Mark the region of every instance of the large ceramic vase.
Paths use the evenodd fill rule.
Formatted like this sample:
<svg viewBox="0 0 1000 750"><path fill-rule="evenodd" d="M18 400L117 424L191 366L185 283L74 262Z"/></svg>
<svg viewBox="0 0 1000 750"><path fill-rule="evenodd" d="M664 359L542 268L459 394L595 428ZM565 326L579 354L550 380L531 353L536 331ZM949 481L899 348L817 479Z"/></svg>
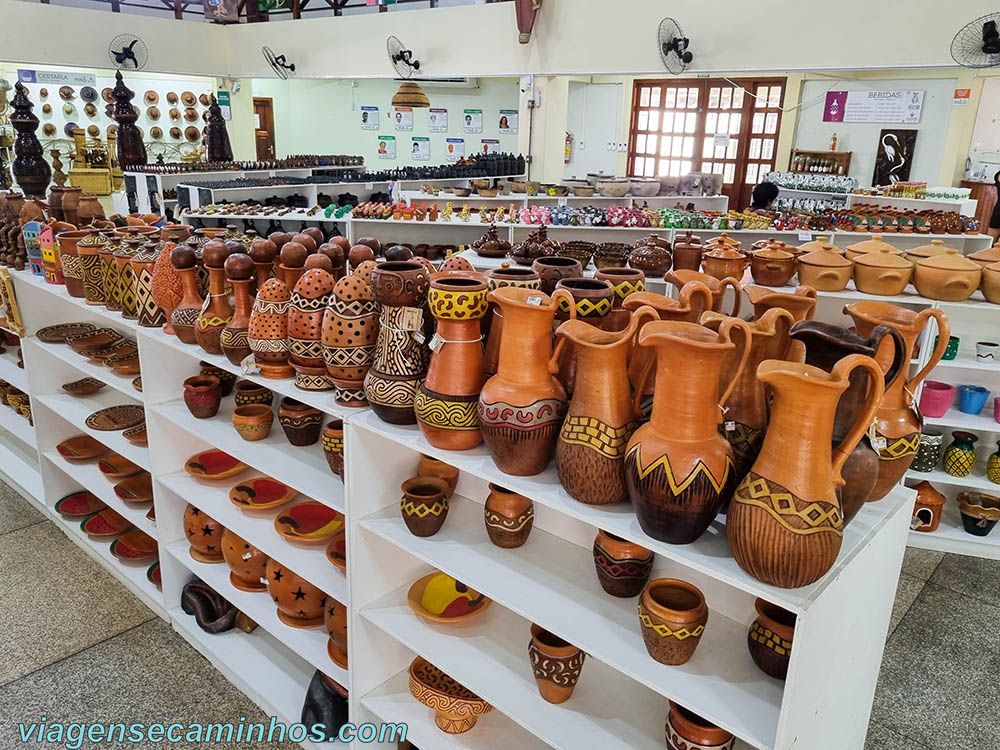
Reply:
<svg viewBox="0 0 1000 750"><path fill-rule="evenodd" d="M356 273L339 279L336 283L323 316L321 341L325 365L328 375L334 380L339 399L343 392L350 390L363 392L363 381L373 361L379 329L379 312L373 291L367 277Z"/></svg>
<svg viewBox="0 0 1000 750"><path fill-rule="evenodd" d="M883 378L884 389L890 389L897 378L906 378L903 371L905 343L898 329L884 324L875 327L866 339L841 327L816 321L804 321L795 324L790 337L805 344L805 362L830 372L842 358L851 354L862 354L874 358L885 336L893 338L893 359ZM869 497L878 478L880 461L878 454L872 447L868 436L863 436L844 463L841 473L846 484L839 490L845 526L857 514ZM863 406L868 385L866 372L857 369L851 376L850 385L841 397L836 412L833 434L833 442L839 444L856 421Z"/></svg>
<svg viewBox="0 0 1000 750"><path fill-rule="evenodd" d="M505 333L501 340L497 374L487 380L480 394L478 412L484 440L498 468L508 474L527 476L538 474L546 467L551 457L567 406L566 391L549 370L549 361L552 355L552 326L559 300L563 298L572 305L572 295L559 289L551 297L539 291L516 287L507 287L491 291L487 299L501 308Z"/></svg>
<svg viewBox="0 0 1000 750"><path fill-rule="evenodd" d="M288 316L289 362L295 371L295 385L304 390L330 390L334 387L325 367L322 340L323 319L335 281L332 274L322 268L313 268L306 271L299 279L292 292Z"/></svg>
<svg viewBox="0 0 1000 750"><path fill-rule="evenodd" d="M178 339L185 343L196 344L195 324L203 304L203 300L199 290L195 254L192 247L178 245L171 252L171 262L177 275L180 279L182 292L181 300L171 312L170 323Z"/></svg>
<svg viewBox="0 0 1000 750"><path fill-rule="evenodd" d="M868 498L869 503L881 500L901 480L917 453L923 420L914 403L914 393L927 374L938 364L948 344L950 327L947 317L940 309L926 308L918 312L889 303L862 301L845 306L844 312L852 317L860 336L870 336L877 325L886 324L897 328L902 335L905 344L904 363L910 363L916 340L932 317L938 328L938 343L924 367L909 379L904 376L897 377L886 389L869 435L872 441L872 446L879 454L878 478ZM890 342L884 339L875 357L884 373L889 371L894 355Z"/></svg>
<svg viewBox="0 0 1000 750"><path fill-rule="evenodd" d="M130 257L129 261L134 279L134 286L136 299L137 321L140 326L160 328L166 322L165 312L155 302L152 290L153 271L159 255L163 250L159 248L159 242L148 242Z"/></svg>
<svg viewBox="0 0 1000 750"><path fill-rule="evenodd" d="M609 282L592 278L574 277L559 280L556 285L556 289L564 289L572 294L575 319L601 329L613 307L614 291ZM560 345L561 355L553 361L557 366L556 374L570 397L575 387L577 361L574 340L566 339ZM564 320L569 317L570 303L561 301L557 313L557 319Z"/></svg>
<svg viewBox="0 0 1000 750"><path fill-rule="evenodd" d="M105 302L104 276L99 253L100 248L110 242L104 234L95 232L83 238L76 243L80 272L82 279L86 304L97 306L103 306Z"/></svg>
<svg viewBox="0 0 1000 750"><path fill-rule="evenodd" d="M760 363L768 359L785 359L790 345L789 332L794 320L790 312L780 308L770 310L750 324L751 337L747 362L726 405L723 433L733 450L734 464L734 483L738 484L749 470L759 453L767 426L768 412L767 400L763 385L757 380L757 369ZM701 319L702 325L716 330L727 318L719 313L705 312ZM729 383L731 369L739 363L735 353L726 360L722 382Z"/></svg>
<svg viewBox="0 0 1000 750"><path fill-rule="evenodd" d="M532 269L516 267L503 267L487 272L488 284L488 291L511 286L533 289L541 289L540 275ZM498 305L490 304L490 312L482 322L487 335L485 351L485 368L488 378L497 373L503 321L502 314Z"/></svg>
<svg viewBox="0 0 1000 750"><path fill-rule="evenodd" d="M626 445L638 424L638 414L631 395L627 372L627 359L636 333L645 322L659 318L651 306L643 306L633 313L628 326L621 332L606 332L580 319L566 320L555 332L560 341L553 356L550 370L555 368L564 341L571 341L576 347L575 389L557 439L555 457L560 484L575 499L586 504L597 505L621 502L629 498L623 470Z"/></svg>
<svg viewBox="0 0 1000 750"><path fill-rule="evenodd" d="M111 312L121 312L121 304L118 271L114 259L114 253L121 247L120 240L115 239L98 249L98 253L105 292L105 309Z"/></svg>
<svg viewBox="0 0 1000 750"><path fill-rule="evenodd" d="M844 463L874 418L883 392L882 372L874 359L856 353L841 359L830 373L810 365L772 360L760 364L757 377L773 392L770 422L759 457L734 494L727 516L726 533L731 551L739 566L756 580L783 588L797 588L815 582L830 570L839 555L843 536L843 516L837 489L845 484L840 474ZM866 369L870 384L863 408L842 442L833 447L832 439L838 402L850 384L851 373L860 368Z"/></svg>
<svg viewBox="0 0 1000 750"><path fill-rule="evenodd" d="M227 258L225 267L227 279L232 288L234 305L233 315L220 334L220 345L223 353L232 364L240 365L245 358L251 354L248 333L252 304L250 294L250 287L253 282L252 275L254 265L242 261L245 255L237 253Z"/></svg>
<svg viewBox="0 0 1000 750"><path fill-rule="evenodd" d="M196 320L194 329L196 341L203 350L212 354L223 354L220 339L223 330L231 320L233 312L229 302L229 298L226 288L226 274L224 266L216 267L207 266L209 277L209 284L208 303L201 311Z"/></svg>
<svg viewBox="0 0 1000 750"><path fill-rule="evenodd" d="M378 417L384 421L396 424L415 424L416 420L413 407L418 388L426 375L430 353L427 340L427 325L425 304L429 283L429 275L425 265L414 261L390 261L378 265L372 272L372 288L380 308L379 330L374 361L364 380L365 397Z"/></svg>
<svg viewBox="0 0 1000 750"><path fill-rule="evenodd" d="M131 261L132 256L139 252L142 244L140 239L124 240L112 256L117 271L118 287L117 298L121 307L122 317L128 320L138 320L139 313L135 274L132 268ZM200 307L201 298L197 299ZM193 344L193 330L191 339Z"/></svg>
<svg viewBox="0 0 1000 750"><path fill-rule="evenodd" d="M640 526L649 536L668 543L687 544L699 538L728 499L735 485L732 447L718 430L722 415L722 409L736 385L748 358L749 325L741 319L727 318L716 332L697 324L667 321L648 323L639 331L638 344L656 349L655 388L650 420L633 434L626 448L625 473L628 489ZM731 370L730 381L719 390L724 361L737 349L732 337L733 329L738 329L742 350L738 362ZM643 390L640 386L635 397L637 405Z"/></svg>
<svg viewBox="0 0 1000 750"><path fill-rule="evenodd" d="M72 297L85 298L82 271L77 246L79 241L91 235L94 230L81 230L60 232L56 237L59 248L59 260L58 265L61 270L67 293Z"/></svg>
<svg viewBox="0 0 1000 750"><path fill-rule="evenodd" d="M480 322L487 312L487 281L482 274L471 272L434 273L428 294L429 310L437 322L437 333L431 344L431 357L425 380L419 387L414 403L414 410L420 429L433 446L449 450L467 450L480 444L482 439L477 408L480 391L486 379Z"/></svg>
<svg viewBox="0 0 1000 750"><path fill-rule="evenodd" d="M256 363L260 368L262 377L273 379L290 378L294 372L288 364L287 314L290 301L290 294L283 281L277 278L270 278L258 292L250 318L248 333L248 340Z"/></svg>

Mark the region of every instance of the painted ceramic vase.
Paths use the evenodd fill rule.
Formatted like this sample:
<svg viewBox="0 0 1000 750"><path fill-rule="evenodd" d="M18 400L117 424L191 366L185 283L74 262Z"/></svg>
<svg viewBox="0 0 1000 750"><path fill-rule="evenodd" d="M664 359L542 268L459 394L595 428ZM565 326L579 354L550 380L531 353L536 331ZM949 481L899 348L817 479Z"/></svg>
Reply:
<svg viewBox="0 0 1000 750"><path fill-rule="evenodd" d="M343 669L348 669L347 651L348 647L347 625L348 615L347 608L332 597L328 597L324 609L324 625L329 635L328 648L328 654L333 662Z"/></svg>
<svg viewBox="0 0 1000 750"><path fill-rule="evenodd" d="M269 557L230 530L224 528L221 539L223 557L230 569L230 583L236 588L242 591L255 592L267 590L266 577L266 567Z"/></svg>
<svg viewBox="0 0 1000 750"><path fill-rule="evenodd" d="M232 364L240 365L251 353L248 335L249 324L252 307L250 288L253 283L253 262L245 253L233 253L227 259L224 267L227 281L232 290L234 308L232 316L220 333L219 343L223 353Z"/></svg>
<svg viewBox="0 0 1000 750"><path fill-rule="evenodd" d="M445 481L436 477L422 477L418 476L407 480L401 485L402 495L400 503L400 511L406 526L414 536L423 537L433 536L441 529L448 514L449 504L447 496L448 486Z"/></svg>
<svg viewBox="0 0 1000 750"><path fill-rule="evenodd" d="M503 319L499 306L491 303L489 312L482 322L487 337L484 358L484 365L488 378L497 373ZM540 278L537 272L527 268L513 267L503 267L487 272L488 293L496 289L512 286L533 289L540 289L541 285Z"/></svg>
<svg viewBox="0 0 1000 750"><path fill-rule="evenodd" d="M336 283L323 316L321 342L326 370L330 377L336 380L354 382L361 390L364 378L371 366L374 357L379 328L379 313L373 291L366 278L356 273L342 278Z"/></svg>
<svg viewBox="0 0 1000 750"><path fill-rule="evenodd" d="M114 253L121 247L117 240L113 239L112 241L100 247L98 251L105 292L105 307L109 312L121 312L121 305L118 272L114 259Z"/></svg>
<svg viewBox="0 0 1000 750"><path fill-rule="evenodd" d="M185 343L196 344L195 331L195 325L203 304L203 300L198 287L197 269L193 264L189 266L177 266L178 251L176 248L172 254L172 261L176 273L180 279L183 291L181 300L171 312L170 323L178 339ZM123 316L127 305L123 296ZM194 261L192 256L189 260Z"/></svg>
<svg viewBox="0 0 1000 750"><path fill-rule="evenodd" d="M279 379L291 377L295 371L288 365L288 353L287 316L290 300L290 294L284 283L276 277L268 280L258 292L250 318L248 333L249 346L253 352L255 361L260 368L262 377L273 379Z"/></svg>
<svg viewBox="0 0 1000 750"><path fill-rule="evenodd" d="M989 456L986 469L986 475L988 480L996 484L1000 484L1000 440L997 443L997 450Z"/></svg>
<svg viewBox="0 0 1000 750"><path fill-rule="evenodd" d="M667 750L733 750L735 743L735 736L671 701L666 723L665 732Z"/></svg>
<svg viewBox="0 0 1000 750"><path fill-rule="evenodd" d="M297 574L273 559L269 559L266 564L265 573L268 591L277 608L277 616L284 624L298 628L322 627L324 609L327 602L327 597L324 592Z"/></svg>
<svg viewBox="0 0 1000 750"><path fill-rule="evenodd" d="M183 517L183 527L186 538L189 544L189 552L192 558L202 563L218 563L223 562L222 544L221 540L224 527L201 510L192 505L188 504Z"/></svg>
<svg viewBox="0 0 1000 750"><path fill-rule="evenodd" d="M989 535L1000 519L1000 498L992 495L977 491L961 491L957 496L964 530L969 534L981 537Z"/></svg>
<svg viewBox="0 0 1000 750"><path fill-rule="evenodd" d="M218 379L211 376L203 376L199 375L185 380L183 384L184 390L184 402L193 416L198 419L205 419L213 417L217 414L222 399L222 390Z"/></svg>
<svg viewBox="0 0 1000 750"><path fill-rule="evenodd" d="M782 680L786 679L792 646L796 619L794 614L761 598L756 598L755 605L758 617L750 626L747 636L748 649L756 665L769 676Z"/></svg>
<svg viewBox="0 0 1000 750"><path fill-rule="evenodd" d="M343 479L344 475L344 433L343 420L338 419L330 421L324 428L321 437L322 447L331 472Z"/></svg>
<svg viewBox="0 0 1000 750"><path fill-rule="evenodd" d="M655 347L658 360L654 398L650 420L635 431L626 447L625 474L629 494L642 530L653 538L673 544L687 544L699 538L729 498L735 485L732 447L718 431L723 409L748 359L749 324L736 318L728 318L720 324L718 332L692 323L661 321L649 322L639 331L639 346ZM729 382L720 386L723 363L737 350L731 334L736 328L742 349L735 366L729 368ZM637 406L644 389L640 384L635 396ZM677 362L688 363L683 369L670 365ZM690 377L689 372L697 372L699 377Z"/></svg>
<svg viewBox="0 0 1000 750"><path fill-rule="evenodd" d="M100 247L109 243L108 238L102 234L95 232L78 240L76 244L77 253L83 285L85 302L89 305L102 306L105 302L104 276L100 258L98 252Z"/></svg>
<svg viewBox="0 0 1000 750"><path fill-rule="evenodd" d="M638 423L639 414L631 396L627 373L627 358L637 332L645 321L658 319L653 307L643 306L633 313L627 327L621 332L607 332L588 324L579 318L562 323L555 334L559 340L549 370L555 369L564 341L575 344L576 363L575 388L556 442L555 459L560 483L573 498L585 504L597 505L621 502L629 498L624 473L625 449Z"/></svg>
<svg viewBox="0 0 1000 750"><path fill-rule="evenodd" d="M569 292L573 296L572 312L575 319L599 328L602 327L613 306L614 292L609 283L591 278L564 278L555 284L557 290L561 289ZM572 396L575 385L577 361L575 341L568 338L560 347L562 354L550 364L557 365L556 374L569 396ZM565 320L571 316L570 303L564 297L559 303L557 310L557 319Z"/></svg>
<svg viewBox="0 0 1000 750"><path fill-rule="evenodd" d="M473 272L435 273L431 278L428 296L428 309L437 322L436 334L430 345L432 351L426 377L419 387L414 402L414 412L420 429L431 445L448 450L467 450L480 444L482 440L477 409L479 394L486 379L480 322L487 312L487 281L483 275Z"/></svg>
<svg viewBox="0 0 1000 750"><path fill-rule="evenodd" d="M641 632L648 653L657 662L669 665L681 665L691 660L708 622L708 608L703 594L698 588L687 582L675 579L661 578L649 582L643 590L638 603L638 614Z"/></svg>
<svg viewBox="0 0 1000 750"><path fill-rule="evenodd" d="M522 546L526 541L532 528L534 515L533 504L530 499L494 484L489 483L490 491L484 506L484 516L487 533L490 540L497 547L510 549Z"/></svg>
<svg viewBox="0 0 1000 750"><path fill-rule="evenodd" d="M565 389L550 372L548 366L552 353L552 324L560 297L572 302L571 294L561 289L550 296L538 291L515 287L507 287L491 291L487 299L500 307L506 330L517 331L517 335L504 336L501 342L498 372L485 383L480 394L478 412L484 440L498 468L505 473L522 476L534 475L543 471L551 458L567 406Z"/></svg>
<svg viewBox="0 0 1000 750"><path fill-rule="evenodd" d="M904 363L910 363L917 338L932 317L938 326L938 343L924 367L908 379L904 376L897 377L886 390L868 436L879 455L878 479L868 498L869 503L881 500L900 481L915 457L923 424L921 415L914 405L914 395L919 385L940 360L948 343L950 328L946 315L940 309L926 308L918 312L889 303L862 301L845 306L844 310L854 321L856 329L861 336L870 336L876 325L887 324L899 330L905 343ZM892 346L886 340L879 348L876 358L883 371L887 373L893 358Z"/></svg>
<svg viewBox="0 0 1000 750"><path fill-rule="evenodd" d="M157 259L162 250L157 242L151 242L146 244L130 257L129 262L133 277L138 325L145 327L158 328L163 326L166 320L166 316L164 312L155 301L152 292L152 283L153 273Z"/></svg>
<svg viewBox="0 0 1000 750"><path fill-rule="evenodd" d="M645 586L651 572L654 560L653 552L640 545L633 543L602 530L599 530L594 541L593 554L597 577L604 591L613 596L621 598L629 598L639 595Z"/></svg>
<svg viewBox="0 0 1000 750"><path fill-rule="evenodd" d="M459 470L456 468L440 460L430 456L422 454L420 462L418 466L417 476L426 476L437 477L445 481L448 487L446 497L450 498L456 489L459 478Z"/></svg>
<svg viewBox="0 0 1000 750"><path fill-rule="evenodd" d="M918 451L910 468L915 471L924 472L930 472L936 469L941 459L943 439L943 433L939 428L925 427L921 433Z"/></svg>
<svg viewBox="0 0 1000 750"><path fill-rule="evenodd" d="M320 410L291 398L287 397L281 399L278 411L278 419L291 445L298 446L305 446L315 444L319 439L322 428L323 414Z"/></svg>
<svg viewBox="0 0 1000 750"><path fill-rule="evenodd" d="M72 297L85 298L82 270L77 248L78 242L96 232L84 228L83 230L61 232L55 237L59 247L59 265L66 288L67 293Z"/></svg>
<svg viewBox="0 0 1000 750"><path fill-rule="evenodd" d="M262 404L271 405L273 402L273 393L265 387L248 380L244 380L238 382L235 386L234 402L237 407L252 404Z"/></svg>
<svg viewBox="0 0 1000 750"><path fill-rule="evenodd" d="M237 406L233 409L231 420L235 430L245 441L256 441L264 439L269 435L274 419L274 415L269 404L258 403Z"/></svg>
<svg viewBox="0 0 1000 750"><path fill-rule="evenodd" d="M209 276L208 304L201 311L195 322L195 336L197 344L205 351L212 354L223 354L220 340L222 332L229 323L233 314L226 288L226 273L224 267L211 267L206 265Z"/></svg>
<svg viewBox="0 0 1000 750"><path fill-rule="evenodd" d="M952 443L947 447L944 457L944 468L947 474L961 478L970 476L976 464L976 454L975 443L978 439L978 435L965 431L952 431Z"/></svg>
<svg viewBox="0 0 1000 750"><path fill-rule="evenodd" d="M727 514L726 533L731 551L740 567L757 580L783 588L797 588L814 582L827 573L838 558L843 536L843 515L837 489L844 485L841 469L876 414L883 392L882 370L873 358L853 353L839 360L830 372L806 364L768 360L758 367L758 377L773 393L770 424L757 460L736 491ZM833 433L838 402L850 384L851 373L860 368L869 374L868 394L856 420L838 445L833 445Z"/></svg>
<svg viewBox="0 0 1000 750"><path fill-rule="evenodd" d="M323 348L321 339L324 315L334 284L333 275L319 267L305 271L296 284L291 295L287 322L289 347L289 362L296 371L296 385L306 390L329 390L334 386L329 379L325 365Z"/></svg>
<svg viewBox="0 0 1000 750"><path fill-rule="evenodd" d="M563 703L570 698L580 677L586 655L582 650L535 624L531 624L531 639L528 646L529 659L540 695L545 701L555 704Z"/></svg>

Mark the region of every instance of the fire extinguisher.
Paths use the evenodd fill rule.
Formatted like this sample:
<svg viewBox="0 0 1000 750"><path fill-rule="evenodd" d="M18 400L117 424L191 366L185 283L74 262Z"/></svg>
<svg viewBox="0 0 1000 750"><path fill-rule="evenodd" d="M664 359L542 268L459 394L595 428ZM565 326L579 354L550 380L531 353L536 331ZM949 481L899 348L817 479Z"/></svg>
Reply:
<svg viewBox="0 0 1000 750"><path fill-rule="evenodd" d="M565 138L564 153L564 164L569 164L571 159L572 153L573 136L567 131Z"/></svg>

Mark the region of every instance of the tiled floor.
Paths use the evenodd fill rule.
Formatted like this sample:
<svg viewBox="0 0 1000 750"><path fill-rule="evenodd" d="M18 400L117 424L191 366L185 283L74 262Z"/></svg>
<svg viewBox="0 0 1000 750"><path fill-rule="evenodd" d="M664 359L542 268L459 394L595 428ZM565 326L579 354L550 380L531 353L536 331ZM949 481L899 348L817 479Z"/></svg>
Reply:
<svg viewBox="0 0 1000 750"><path fill-rule="evenodd" d="M0 483L0 707L0 748L16 747L17 722L47 721L240 721L267 721L260 711L164 622L150 612L17 494ZM1000 725L990 719L990 708L1000 701L1000 563L913 549L906 552L865 750L941 750L945 748L1000 748ZM262 750L294 747L290 744L252 744ZM106 747L137 749L141 746L112 744ZM224 750L237 747L225 743L212 746Z"/></svg>

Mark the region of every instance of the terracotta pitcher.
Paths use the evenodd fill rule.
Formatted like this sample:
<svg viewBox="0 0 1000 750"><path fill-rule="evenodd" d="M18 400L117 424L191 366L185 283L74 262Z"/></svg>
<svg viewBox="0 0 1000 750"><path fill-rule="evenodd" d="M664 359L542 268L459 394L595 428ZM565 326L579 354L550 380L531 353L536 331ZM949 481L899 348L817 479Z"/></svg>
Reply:
<svg viewBox="0 0 1000 750"><path fill-rule="evenodd" d="M224 266L227 282L232 286L234 307L233 315L220 334L220 345L224 354L231 363L239 365L251 352L248 336L249 323L252 306L250 287L253 282L254 265L252 260L247 254L233 253L227 258Z"/></svg>
<svg viewBox="0 0 1000 750"><path fill-rule="evenodd" d="M638 414L632 400L627 374L627 359L633 338L644 322L658 319L657 311L649 306L642 306L632 314L628 326L621 332L606 332L579 319L566 321L555 331L560 340L550 362L550 372L557 371L560 352L566 340L572 341L576 348L575 389L556 444L556 465L560 483L575 500L592 505L616 503L628 499L623 470L626 445L637 425Z"/></svg>
<svg viewBox="0 0 1000 750"><path fill-rule="evenodd" d="M699 281L704 284L710 289L712 296L712 305L711 309L717 312L723 312L726 288L733 289L734 295L733 307L729 315L734 317L738 315L742 304L741 284L738 279L730 277L721 279L696 271L677 269L664 274L664 280L671 283L679 291L692 281Z"/></svg>
<svg viewBox="0 0 1000 750"><path fill-rule="evenodd" d="M209 276L209 289L207 305L201 310L195 322L194 329L196 342L205 351L212 354L223 354L220 340L222 332L231 320L233 312L229 302L229 297L226 284L226 274L224 266L210 266L206 264Z"/></svg>
<svg viewBox="0 0 1000 750"><path fill-rule="evenodd" d="M787 310L793 315L795 322L812 319L815 313L817 293L813 287L806 285L801 285L791 294L778 292L768 287L748 285L743 288L754 309L754 318L758 318L771 309L780 307ZM786 358L792 361L803 362L805 357L805 347L801 342L793 341Z"/></svg>
<svg viewBox="0 0 1000 750"><path fill-rule="evenodd" d="M722 409L736 385L749 354L746 344L751 338L748 323L735 318L729 318L720 324L718 332L693 323L665 321L649 322L639 331L639 346L656 347L657 360L649 365L642 381L655 369L656 381L650 421L633 434L626 449L625 474L629 492L642 530L654 538L674 544L692 543L706 530L735 487L732 448L718 430ZM721 371L726 357L737 348L731 337L733 329L739 329L742 351L730 380L720 392ZM642 387L636 390L635 403L637 408L643 391Z"/></svg>
<svg viewBox="0 0 1000 750"><path fill-rule="evenodd" d="M874 327L866 340L842 327L816 321L802 321L793 326L791 336L806 345L806 363L831 372L839 360L852 353L874 357L885 336L893 338L893 358L883 380L884 388L889 389L897 378L903 378L905 343L898 329L884 324ZM867 438L862 438L851 452L844 464L841 473L845 481L840 493L845 526L863 506L875 485L879 470L879 458ZM835 418L833 437L835 444L843 441L864 405L867 386L867 373L857 369L851 376L849 386L840 399Z"/></svg>
<svg viewBox="0 0 1000 750"><path fill-rule="evenodd" d="M890 303L862 301L845 306L843 311L852 318L860 335L870 337L875 327L881 324L887 324L899 329L905 344L904 364L910 362L916 340L932 317L936 321L938 330L938 343L925 366L911 378L899 377L886 389L869 436L873 447L879 454L878 478L868 498L869 503L881 500L898 483L909 467L917 452L923 419L914 403L915 390L931 370L938 364L947 346L950 334L950 327L947 317L941 310L929 308L916 312ZM888 341L882 341L875 358L884 372L888 372L894 356Z"/></svg>
<svg viewBox="0 0 1000 750"><path fill-rule="evenodd" d="M845 484L840 470L873 419L883 392L882 373L874 359L858 353L842 358L829 373L811 365L773 360L763 362L758 369L758 379L774 391L770 422L759 457L734 494L727 516L726 532L729 545L739 566L757 580L783 588L796 588L815 582L829 571L838 557L843 537L843 516L837 489ZM871 384L862 409L840 445L833 446L834 419L840 397L849 386L852 373L859 368L866 369Z"/></svg>
<svg viewBox="0 0 1000 750"><path fill-rule="evenodd" d="M488 301L499 306L504 322L504 334L501 339L497 373L486 382L479 396L478 413L485 443L499 469L508 474L527 476L538 474L545 468L551 457L567 405L566 393L563 387L549 371L548 365L552 352L552 325L559 300L564 299L570 306L570 316L576 316L572 295L564 290L556 290L551 297L540 291L516 287L505 287L489 292Z"/></svg>
<svg viewBox="0 0 1000 750"><path fill-rule="evenodd" d="M751 337L747 362L726 405L723 427L723 433L733 449L735 478L733 483L738 484L750 469L756 459L763 441L768 419L767 401L763 385L757 380L757 367L766 359L786 359L790 344L789 332L794 320L790 311L775 307L750 324ZM700 323L716 331L725 322L726 316L710 311L703 314ZM734 352L726 361L722 379L723 383L730 383L732 370L739 364Z"/></svg>

